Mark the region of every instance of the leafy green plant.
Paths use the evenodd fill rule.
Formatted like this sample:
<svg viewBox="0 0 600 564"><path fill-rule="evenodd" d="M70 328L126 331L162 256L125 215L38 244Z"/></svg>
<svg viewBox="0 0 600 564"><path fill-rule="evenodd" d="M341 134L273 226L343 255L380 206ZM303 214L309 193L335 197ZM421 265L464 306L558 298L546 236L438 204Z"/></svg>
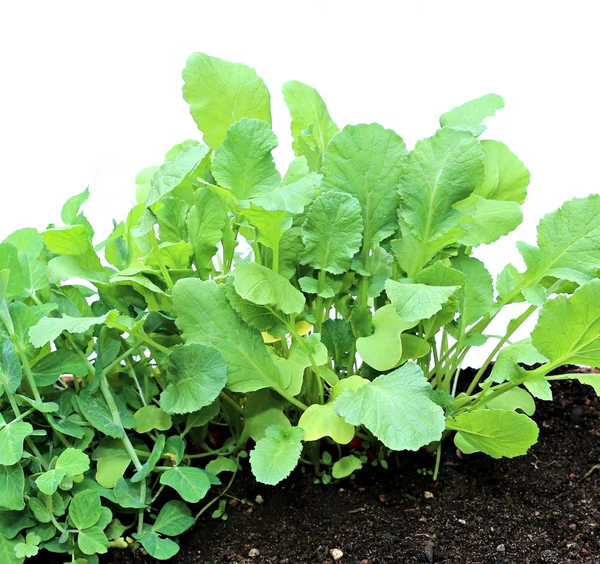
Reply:
<svg viewBox="0 0 600 564"><path fill-rule="evenodd" d="M552 400L550 380L572 378L599 389L598 375L551 375L554 369L571 362L600 367L598 341L600 334L600 196L572 200L539 222L537 245L518 244L526 269L507 265L495 281L472 251L509 233L520 224L530 173L504 143L478 139L485 129L481 122L504 106L499 95L482 96L442 115L439 130L409 151L400 136L376 123L338 128L316 90L300 82L287 82L282 90L291 115L294 158L282 177L271 155L278 142L271 128L270 93L251 68L195 52L186 62L183 94L204 141L188 140L170 149L161 165L145 169L136 177L136 205L103 243L93 244L94 231L82 211L89 195L87 189L64 204L60 226L16 231L0 244L0 552L8 562L20 562L43 549L66 554L78 563L94 562L111 547L140 547L158 559L168 559L179 550L174 539L211 508L213 518L226 518L224 495L247 458L257 481L277 485L300 463L325 484L352 475L370 462L386 468L390 451L428 449L437 453L435 478L441 461L440 441L451 435L462 453L482 452L496 458L523 455L537 440L533 398ZM494 341L493 351L469 383L460 372L468 350ZM521 309L501 336L485 332L506 305ZM530 338L511 343L514 331L539 310L539 320Z"/></svg>

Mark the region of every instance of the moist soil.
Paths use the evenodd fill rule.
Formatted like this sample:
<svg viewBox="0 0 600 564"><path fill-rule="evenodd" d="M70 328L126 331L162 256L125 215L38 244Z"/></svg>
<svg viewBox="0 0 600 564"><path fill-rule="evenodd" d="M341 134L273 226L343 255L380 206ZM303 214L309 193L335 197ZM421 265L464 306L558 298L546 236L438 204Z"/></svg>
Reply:
<svg viewBox="0 0 600 564"><path fill-rule="evenodd" d="M298 471L275 488L256 483L249 471L240 474L229 492L242 502L230 498L226 521L213 519L208 515L180 539L181 550L172 563L322 564L334 562L332 549L342 550L341 564L424 563L600 563L600 471L589 471L600 462L600 404L591 387L574 382L553 381L554 402L538 402L534 417L540 428L539 441L525 457L496 460L480 454L465 456L458 454L451 440L444 445L440 476L436 484L430 476L417 470L434 468L434 459L424 453L399 453L387 469L366 466L355 478L325 485L314 485L311 477ZM140 552L110 551L100 562L124 564L157 562Z"/></svg>

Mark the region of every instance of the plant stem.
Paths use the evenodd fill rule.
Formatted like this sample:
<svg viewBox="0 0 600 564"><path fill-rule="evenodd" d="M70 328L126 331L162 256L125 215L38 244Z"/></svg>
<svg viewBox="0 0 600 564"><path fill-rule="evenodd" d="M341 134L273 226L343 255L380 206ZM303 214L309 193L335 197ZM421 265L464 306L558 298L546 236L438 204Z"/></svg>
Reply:
<svg viewBox="0 0 600 564"><path fill-rule="evenodd" d="M244 411L242 407L232 398L225 392L221 391L219 395L222 400L223 400L231 406L238 414L243 415Z"/></svg>

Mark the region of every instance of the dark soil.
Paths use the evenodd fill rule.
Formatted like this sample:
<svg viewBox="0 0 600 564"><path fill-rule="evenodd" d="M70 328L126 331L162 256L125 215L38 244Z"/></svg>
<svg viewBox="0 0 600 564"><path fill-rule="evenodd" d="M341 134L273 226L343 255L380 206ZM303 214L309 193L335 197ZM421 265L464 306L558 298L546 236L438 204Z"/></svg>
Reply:
<svg viewBox="0 0 600 564"><path fill-rule="evenodd" d="M387 471L380 468L367 468L357 474L356 479L328 485L314 485L310 477L298 471L277 488L257 484L248 471L238 478L231 491L239 499L248 500L251 504L233 502L228 509L229 520L224 521L207 518L181 538L181 551L172 561L176 563L207 563L318 564L334 562L330 549L339 548L343 553L340 564L413 563L561 563L575 562L600 563L600 471L588 472L600 459L600 403L590 387L571 382L553 382L554 402L539 402L534 418L540 426L540 439L529 455L510 460L495 460L483 455L459 456L451 440L445 445L439 482L434 484L431 477L417 472L420 468L433 468L434 460L424 454L401 453ZM104 562L125 563L154 562L140 554L119 551L110 553ZM254 502L258 494L265 500L261 505ZM249 557L251 549L257 549L259 556Z"/></svg>

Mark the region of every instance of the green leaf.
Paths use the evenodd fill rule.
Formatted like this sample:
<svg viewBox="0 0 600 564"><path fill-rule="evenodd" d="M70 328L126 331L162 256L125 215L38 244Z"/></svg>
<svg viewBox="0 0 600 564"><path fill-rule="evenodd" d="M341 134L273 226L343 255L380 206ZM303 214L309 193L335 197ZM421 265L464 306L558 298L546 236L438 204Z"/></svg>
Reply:
<svg viewBox="0 0 600 564"><path fill-rule="evenodd" d="M347 444L353 439L355 432L354 426L349 424L340 416L334 412L332 403L328 403L324 405L314 404L309 406L307 410L303 412L298 422L298 427L304 429L304 441L310 441L317 440L326 436L330 437L336 442L340 444Z"/></svg>
<svg viewBox="0 0 600 564"><path fill-rule="evenodd" d="M225 206L220 197L206 187L199 187L195 194L195 204L190 208L187 218L187 225L189 232L189 236L194 248L195 263L202 274L212 263L212 257L217 253L218 245L222 238L227 216Z"/></svg>
<svg viewBox="0 0 600 564"><path fill-rule="evenodd" d="M597 269L600 265L600 195L592 195L585 198L576 198L564 203L561 208L547 215L540 221L537 232L538 248L521 243L517 244L527 267L524 277L527 286L533 286L546 276L551 276L583 284L595 278Z"/></svg>
<svg viewBox="0 0 600 564"><path fill-rule="evenodd" d="M92 527L79 532L77 540L78 546L82 553L89 555L100 554L104 554L108 551L109 543L102 529L98 527Z"/></svg>
<svg viewBox="0 0 600 564"><path fill-rule="evenodd" d="M476 452L482 452L494 458L506 457L511 458L526 454L529 448L538 441L538 426L527 416L513 411L490 409L483 409L461 414L447 423L447 429L456 430L455 443L458 448L467 455Z"/></svg>
<svg viewBox="0 0 600 564"><path fill-rule="evenodd" d="M42 387L54 384L60 375L67 374L78 376L84 376L88 374L88 366L85 360L72 350L64 349L59 349L44 356L32 366L32 371L37 385Z"/></svg>
<svg viewBox="0 0 600 564"><path fill-rule="evenodd" d="M165 445L165 436L161 434L158 437L147 460L142 466L131 478L131 483L136 483L140 482L147 477L157 464L161 458Z"/></svg>
<svg viewBox="0 0 600 564"><path fill-rule="evenodd" d="M66 448L59 456L56 462L55 468L64 469L68 476L74 476L85 473L90 467L90 461L88 455L76 448Z"/></svg>
<svg viewBox="0 0 600 564"><path fill-rule="evenodd" d="M429 318L441 310L443 306L457 290L457 286L431 286L423 284L398 282L390 279L385 284L386 293L392 304L401 318L413 324L421 320Z"/></svg>
<svg viewBox="0 0 600 564"><path fill-rule="evenodd" d="M372 321L374 334L356 339L356 349L365 362L379 371L386 371L398 365L402 356L402 349L401 332L413 326L415 323L408 323L398 315L393 305L386 305L376 311Z"/></svg>
<svg viewBox="0 0 600 564"><path fill-rule="evenodd" d="M210 473L216 476L222 472L237 472L238 468L238 464L233 458L229 458L222 456L212 460L206 465L205 470Z"/></svg>
<svg viewBox="0 0 600 564"><path fill-rule="evenodd" d="M347 366L349 361L349 356L354 340L350 323L343 319L328 319L323 323L321 335L321 340L328 350L329 356L331 356L337 367Z"/></svg>
<svg viewBox="0 0 600 564"><path fill-rule="evenodd" d="M445 425L443 410L431 400L430 395L432 390L420 367L411 361L390 373L380 376L356 390L346 389L335 401L334 410L352 425L364 425L389 448L396 450L415 450L434 441L440 440Z"/></svg>
<svg viewBox="0 0 600 564"><path fill-rule="evenodd" d="M399 203L399 197L396 190L407 153L404 142L394 131L384 129L380 124L362 124L354 126L347 126L331 140L323 164L323 194L332 191L342 192L355 197L360 203L364 228L363 233L364 247L368 248L393 234L397 229L397 210Z"/></svg>
<svg viewBox="0 0 600 564"><path fill-rule="evenodd" d="M134 533L133 537L140 542L149 555L158 560L170 560L179 550L179 545L170 539L164 538L160 538L155 532L146 532L142 534Z"/></svg>
<svg viewBox="0 0 600 564"><path fill-rule="evenodd" d="M125 428L134 428L136 423L134 418L120 398L112 392L113 398L120 414L121 424L114 421L109 408L104 398L90 390L88 386L77 398L77 404L82 414L85 418L93 427L107 435L114 438L123 438L125 435Z"/></svg>
<svg viewBox="0 0 600 564"><path fill-rule="evenodd" d="M94 526L99 520L101 516L101 504L99 494L93 490L85 490L76 494L71 501L69 508L69 517L73 524L80 530L87 529Z"/></svg>
<svg viewBox="0 0 600 564"><path fill-rule="evenodd" d="M0 536L4 536L5 539L13 539L21 530L35 526L37 522L32 518L27 510L22 510L20 511L4 511L0 512Z"/></svg>
<svg viewBox="0 0 600 564"><path fill-rule="evenodd" d="M230 305L245 323L261 331L271 332L273 328L280 328L284 333L287 332L279 318L272 312L264 306L260 306L242 298L236 291L233 282L233 277L230 277L225 284L225 293Z"/></svg>
<svg viewBox="0 0 600 564"><path fill-rule="evenodd" d="M443 114L440 118L440 123L441 127L456 127L470 131L475 135L481 134L487 128L480 123L487 117L493 116L496 112L504 107L504 100L499 95L493 94L488 94L465 103Z"/></svg>
<svg viewBox="0 0 600 564"><path fill-rule="evenodd" d="M45 317L29 330L30 342L37 348L42 347L47 343L51 342L58 338L64 330L72 334L84 333L92 327L102 323L106 320L107 315L96 317L85 317L77 318L65 315L60 318L55 318Z"/></svg>
<svg viewBox="0 0 600 564"><path fill-rule="evenodd" d="M17 231L8 236L4 241L11 244L18 250L18 258L22 268L24 280L25 290L29 292L34 292L48 288L49 284L46 274L47 265L41 261L39 259L44 247L41 235L36 229L30 228L26 228Z"/></svg>
<svg viewBox="0 0 600 564"><path fill-rule="evenodd" d="M178 536L194 525L194 519L188 506L180 500L173 500L166 503L161 509L152 527L153 531L170 536Z"/></svg>
<svg viewBox="0 0 600 564"><path fill-rule="evenodd" d="M278 426L284 428L290 428L291 424L283 412L283 407L280 401L275 398L270 390L266 389L262 389L251 394L248 399L244 407L244 436L247 440L248 436L257 442L265 436L266 429L271 426Z"/></svg>
<svg viewBox="0 0 600 564"><path fill-rule="evenodd" d="M35 482L39 490L46 495L51 495L56 492L59 486L66 475L66 471L63 469L51 469L41 474L36 478Z"/></svg>
<svg viewBox="0 0 600 564"><path fill-rule="evenodd" d="M465 282L458 292L459 308L460 317L459 322L463 331L469 326L494 309L495 305L493 297L493 283L492 278L482 262L480 260L464 255L460 255L452 260L452 266L465 274Z"/></svg>
<svg viewBox="0 0 600 564"><path fill-rule="evenodd" d="M147 405L137 410L134 415L136 423L134 429L139 433L147 433L155 429L164 431L170 429L172 425L172 423L170 415L155 405Z"/></svg>
<svg viewBox="0 0 600 564"><path fill-rule="evenodd" d="M15 545L14 549L15 553L18 558L29 558L33 557L37 555L39 551L39 545L41 541L41 537L37 535L33 532L28 532L24 542Z"/></svg>
<svg viewBox="0 0 600 564"><path fill-rule="evenodd" d="M21 293L25 288L25 276L19 258L17 250L14 246L8 243L0 243L0 264L6 277L4 292L0 292L0 300L4 297L11 298Z"/></svg>
<svg viewBox="0 0 600 564"><path fill-rule="evenodd" d="M173 292L173 302L178 326L183 332L184 337L188 343L198 343L213 347L220 352L227 364L228 372L228 388L237 392L248 392L267 387L281 388L285 387L280 375L269 355L258 332L243 324L226 299L224 287L212 281L202 281L195 279L182 279L176 283Z"/></svg>
<svg viewBox="0 0 600 564"><path fill-rule="evenodd" d="M166 441L164 452L164 456L165 454L174 466L180 464L183 458L185 450L185 443L183 439L176 435L174 435L169 437Z"/></svg>
<svg viewBox="0 0 600 564"><path fill-rule="evenodd" d="M150 188L146 203L147 207L153 205L166 195L170 193L183 183L186 178L196 169L209 152L209 148L204 144L188 145L174 158L165 162L154 174L150 182Z"/></svg>
<svg viewBox="0 0 600 564"><path fill-rule="evenodd" d="M219 351L200 344L177 345L169 355L166 379L168 384L165 390L160 395L160 405L164 411L171 414L180 414L193 412L211 404L218 396L227 383L227 367L224 360Z"/></svg>
<svg viewBox="0 0 600 564"><path fill-rule="evenodd" d="M536 405L530 393L522 388L517 387L506 391L502 394L488 402L486 407L490 409L497 409L515 411L521 411L527 415L531 416L535 413Z"/></svg>
<svg viewBox="0 0 600 564"><path fill-rule="evenodd" d="M33 432L33 428L30 423L22 421L9 423L0 429L0 465L10 466L18 462L23 457L23 441Z"/></svg>
<svg viewBox="0 0 600 564"><path fill-rule="evenodd" d="M155 209L155 214L159 228L160 240L164 242L169 242L176 243L188 240L188 228L186 224L186 218L188 213L189 207L186 201L180 198L174 197L166 197L161 200L160 206Z"/></svg>
<svg viewBox="0 0 600 564"><path fill-rule="evenodd" d="M207 473L203 470L193 467L181 466L183 467L175 467L168 470L161 474L159 483L169 486L177 491L184 500L190 503L196 503L205 497L210 488L211 484Z"/></svg>
<svg viewBox="0 0 600 564"><path fill-rule="evenodd" d="M488 379L496 383L502 383L506 381L512 381L516 378L524 374L525 371L517 365L520 363L530 366L537 363L545 363L549 360L534 347L530 338L527 338L505 347L500 351L495 361L490 375Z"/></svg>
<svg viewBox="0 0 600 564"><path fill-rule="evenodd" d="M23 498L25 483L23 470L20 464L17 463L12 466L6 466L0 465L0 507L6 510L21 510L26 506Z"/></svg>
<svg viewBox="0 0 600 564"><path fill-rule="evenodd" d="M5 340L0 347L0 396L5 390L7 394L14 394L21 385L22 377L22 371L19 359L10 340Z"/></svg>
<svg viewBox="0 0 600 564"><path fill-rule="evenodd" d="M484 155L480 143L468 131L446 128L442 128L434 136L418 142L404 165L404 173L400 178L401 222L406 225L411 235L406 234L407 244L414 246L414 262L411 266L409 276L414 276L441 249L449 243L443 238L458 225L461 215L454 205L469 196L481 183L484 177Z"/></svg>
<svg viewBox="0 0 600 564"><path fill-rule="evenodd" d="M485 176L482 184L473 192L489 200L513 201L523 205L526 197L526 190L530 180L530 175L528 170L524 165L508 147L502 143L492 140L485 140L480 142L484 150Z"/></svg>
<svg viewBox="0 0 600 564"><path fill-rule="evenodd" d="M18 544L23 542L23 537L20 535L12 539L8 539L0 532L0 559L4 562L8 564L22 564L24 561L24 556L18 557L15 551L15 548Z"/></svg>
<svg viewBox="0 0 600 564"><path fill-rule="evenodd" d="M81 208L87 201L89 197L89 186L84 191L68 199L61 209L61 218L65 225L71 225L77 222L78 217L80 214Z"/></svg>
<svg viewBox="0 0 600 564"><path fill-rule="evenodd" d="M114 493L117 503L124 508L133 508L142 509L146 507L145 499L141 499L146 492L145 485L138 482L132 484L127 480L121 476L114 487Z"/></svg>
<svg viewBox="0 0 600 564"><path fill-rule="evenodd" d="M250 462L252 471L258 482L270 485L275 485L287 477L296 466L302 450L302 438L305 430L297 427L285 428L278 426L271 426L266 429L265 436L257 442L255 447L250 454Z"/></svg>
<svg viewBox="0 0 600 564"><path fill-rule="evenodd" d="M281 177L275 166L271 152L279 143L268 122L255 119L242 118L228 129L226 138L222 145L216 150L212 164L212 172L219 185L230 190L237 200L248 200L269 193L279 186Z"/></svg>
<svg viewBox="0 0 600 564"><path fill-rule="evenodd" d="M294 139L294 150L297 155L306 155L306 145L302 141L302 134L312 125L312 133L321 156L324 155L331 139L339 130L331 118L323 100L315 89L298 81L289 81L283 84L283 94L292 119L291 132Z"/></svg>
<svg viewBox="0 0 600 564"><path fill-rule="evenodd" d="M270 306L287 314L302 312L305 304L305 299L302 293L294 287L289 281L279 274L257 263L238 264L234 272L234 286L237 293L244 299L258 305Z"/></svg>
<svg viewBox="0 0 600 564"><path fill-rule="evenodd" d="M351 475L355 471L362 469L362 464L360 460L356 456L350 455L344 457L335 462L332 469L332 474L333 478L337 479L341 479Z"/></svg>
<svg viewBox="0 0 600 564"><path fill-rule="evenodd" d="M600 280L597 279L580 287L569 297L560 295L546 303L540 312L538 321L532 333L532 343L539 352L555 365L560 365L569 363L600 367L600 349L599 345L600 331Z"/></svg>
<svg viewBox="0 0 600 564"><path fill-rule="evenodd" d="M123 476L132 461L121 440L116 439L104 438L101 442L92 455L92 459L97 462L96 480L102 487L110 489L114 488L119 478Z"/></svg>
<svg viewBox="0 0 600 564"><path fill-rule="evenodd" d="M194 53L188 58L183 74L184 83L183 97L190 106L190 112L199 129L204 132L204 141L214 150L220 146L230 125L245 117L258 119L271 123L270 100L269 92L262 79L257 76L255 71L245 65L226 61L200 53Z"/></svg>
<svg viewBox="0 0 600 564"><path fill-rule="evenodd" d="M314 268L324 270L336 274L341 274L350 268L352 258L360 249L362 240L363 222L360 203L356 198L348 194L330 191L323 194L314 201L307 214L302 229L302 236L305 247L300 259L301 264L309 264Z"/></svg>

